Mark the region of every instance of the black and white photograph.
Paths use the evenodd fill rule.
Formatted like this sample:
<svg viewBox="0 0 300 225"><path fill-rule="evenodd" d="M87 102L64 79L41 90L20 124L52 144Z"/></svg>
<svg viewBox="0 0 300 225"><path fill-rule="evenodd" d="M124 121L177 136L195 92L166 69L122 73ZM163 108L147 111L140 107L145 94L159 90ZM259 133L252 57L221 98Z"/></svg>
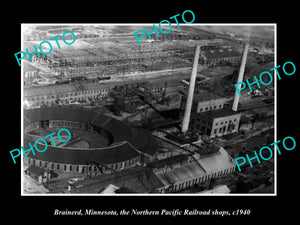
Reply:
<svg viewBox="0 0 300 225"><path fill-rule="evenodd" d="M3 74L1 106L3 166L1 177L4 221L28 223L83 224L205 224L273 224L283 219L287 221L297 221L299 207L292 202L298 202L297 187L298 158L297 141L298 128L297 91L298 41L297 28L298 14L296 5L288 2L275 3L259 2L196 2L192 5L184 2L137 2L40 2L34 2L19 3L4 7L2 37Z"/></svg>
<svg viewBox="0 0 300 225"><path fill-rule="evenodd" d="M268 160L256 159L241 163L245 159L244 155L254 156L253 151L274 142L275 91L273 79L276 53L276 24L226 24L214 25L186 24L166 23L158 26L148 24L22 24L22 50L16 57L22 65L23 84L23 124L24 150L34 146L23 159L22 178L22 194L65 194L69 195L84 194L150 194L200 195L261 194L274 195L276 177L274 156ZM254 74L263 84L255 83ZM234 86L244 80L243 87ZM264 76L258 76L265 71L270 71ZM240 161L234 162L240 156Z"/></svg>

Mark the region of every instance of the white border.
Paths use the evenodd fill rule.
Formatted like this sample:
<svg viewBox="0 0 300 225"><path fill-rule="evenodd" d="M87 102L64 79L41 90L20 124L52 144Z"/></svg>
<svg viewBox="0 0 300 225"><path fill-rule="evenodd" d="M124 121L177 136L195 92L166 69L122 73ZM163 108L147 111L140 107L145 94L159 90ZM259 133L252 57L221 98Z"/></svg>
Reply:
<svg viewBox="0 0 300 225"><path fill-rule="evenodd" d="M193 197L198 196L246 196L277 196L277 151L273 151L275 152L274 163L275 161L274 170L274 193L270 193L264 194L255 193L235 194L236 193L228 194L205 194L191 193L181 194L177 193L159 194L93 194L84 194L80 193L68 194L24 194L23 175L23 157L21 157L21 196L99 196L149 196L189 196ZM274 26L274 63L277 67L277 23L194 23L190 24L179 24L182 26ZM141 26L154 25L150 23L93 23L21 23L21 49L23 49L23 24L30 25L59 25L63 26L68 25L74 26L79 25L91 25L98 26L96 25L107 26ZM23 61L21 61L21 124L21 146L23 146L23 88ZM276 77L274 86L275 92L275 100L274 111L275 109L274 118L274 135L275 143L277 140L277 83L277 75ZM173 25L175 23L170 23Z"/></svg>

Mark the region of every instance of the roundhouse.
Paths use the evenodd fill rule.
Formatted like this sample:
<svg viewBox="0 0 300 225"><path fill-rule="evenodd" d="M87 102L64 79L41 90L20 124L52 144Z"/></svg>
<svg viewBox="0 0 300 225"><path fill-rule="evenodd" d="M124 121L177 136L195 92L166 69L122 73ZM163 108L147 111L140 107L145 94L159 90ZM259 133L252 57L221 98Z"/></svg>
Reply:
<svg viewBox="0 0 300 225"><path fill-rule="evenodd" d="M150 158L154 157L157 151L157 144L156 140L151 133L145 130L141 129L132 128L122 122L115 119L93 111L75 108L57 106L53 107L48 107L24 110L24 149L29 149L28 142L34 143L38 136L28 133L37 129L54 128L74 128L95 131L108 140L107 146L94 148L77 148L58 145L54 147L49 140L47 151L41 152L35 151L35 155L29 150L26 157L24 159L26 163L51 170L64 172L93 173L110 173L111 171L120 170L135 165L139 162L143 161L145 156ZM37 149L43 149L46 147L37 142Z"/></svg>

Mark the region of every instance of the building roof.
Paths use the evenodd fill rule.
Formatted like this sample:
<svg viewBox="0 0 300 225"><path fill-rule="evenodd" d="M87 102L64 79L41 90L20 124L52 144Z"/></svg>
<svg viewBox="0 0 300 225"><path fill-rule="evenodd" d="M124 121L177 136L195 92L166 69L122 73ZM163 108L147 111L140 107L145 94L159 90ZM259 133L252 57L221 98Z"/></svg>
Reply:
<svg viewBox="0 0 300 225"><path fill-rule="evenodd" d="M237 112L230 109L225 108L221 108L221 109L207 111L205 112L201 112L197 114L200 116L206 117L212 119L213 119L225 117L233 115L239 114L241 113L237 113Z"/></svg>
<svg viewBox="0 0 300 225"><path fill-rule="evenodd" d="M219 146L214 145L210 145L205 147L204 147L200 149L195 150L195 152L197 152L201 155L207 155L207 156L215 153L219 151Z"/></svg>
<svg viewBox="0 0 300 225"><path fill-rule="evenodd" d="M72 190L75 192L82 193L97 193L105 188L110 184L123 188L120 190L116 191L116 193L127 193L131 192L144 193L155 192L159 188L163 187L163 184L149 168L144 167L140 166L129 168L113 173L104 175L89 179L82 180L77 182L76 185L81 187Z"/></svg>
<svg viewBox="0 0 300 225"><path fill-rule="evenodd" d="M203 56L204 54L207 59L228 58L229 57L240 57L241 55L241 53L232 49L227 49L223 48L221 49L217 49L213 50L203 51Z"/></svg>
<svg viewBox="0 0 300 225"><path fill-rule="evenodd" d="M200 192L197 193L201 194L224 194L228 193L226 194L230 193L230 190L227 185L219 185L213 188L214 189L207 190Z"/></svg>
<svg viewBox="0 0 300 225"><path fill-rule="evenodd" d="M28 171L32 174L34 174L38 176L42 175L46 172L47 172L45 169L38 167L34 165L31 165L25 170Z"/></svg>
<svg viewBox="0 0 300 225"><path fill-rule="evenodd" d="M106 84L101 84L97 82L96 83L72 82L73 83L61 84L50 85L40 86L36 86L24 87L24 97L35 96L43 96L47 95L64 93L75 92L79 92L92 90L109 88L112 85L108 83Z"/></svg>
<svg viewBox="0 0 300 225"><path fill-rule="evenodd" d="M148 131L141 129L135 129L128 126L124 123L115 119L93 111L67 107L62 107L57 106L53 107L49 107L25 110L24 113L24 127L25 127L32 123L41 121L52 120L60 120L75 121L89 124L100 127L110 133L113 138L112 144L106 147L89 149L85 149L66 147L56 147L48 145L47 151L41 152L36 151L34 156L31 151L27 153L30 158L59 163L70 164L84 165L88 163L96 162L102 164L109 164L127 161L140 155L140 152L150 155L154 155L157 150L157 143L155 138ZM24 133L24 148L29 149L29 142L33 144L35 140ZM46 147L38 143L37 142L37 149L43 149Z"/></svg>
<svg viewBox="0 0 300 225"><path fill-rule="evenodd" d="M125 193L137 193L131 189L127 187L121 187L114 192L116 193L120 193L118 194Z"/></svg>
<svg viewBox="0 0 300 225"><path fill-rule="evenodd" d="M28 72L37 71L40 69L38 69L25 61L24 60L23 67L23 72Z"/></svg>
<svg viewBox="0 0 300 225"><path fill-rule="evenodd" d="M27 154L29 158L45 161L66 164L81 165L92 164L95 162L99 164L110 164L117 163L129 160L139 156L139 153L130 145L126 142L115 145L102 148L94 149L75 149L64 147L58 147L48 146L47 151L41 152L36 151L34 156L31 151ZM28 140L25 140L24 145L24 149L29 149ZM46 147L40 144L36 144L38 149L43 149ZM35 142L30 141L32 145Z"/></svg>
<svg viewBox="0 0 300 225"><path fill-rule="evenodd" d="M234 161L232 159L226 151L221 147L218 153L204 157L200 157L199 154L195 154L192 158L196 159L189 162L184 162L184 163L166 167L165 169L159 170L154 172L161 181L165 186L174 184L182 182L203 176L207 174L222 170L223 169L231 167L235 165Z"/></svg>
<svg viewBox="0 0 300 225"><path fill-rule="evenodd" d="M181 155L177 155L163 159L151 162L146 165L150 167L151 168L158 168L163 167L167 165L177 164L181 162L187 161L188 157L189 157L188 155L184 155L180 154Z"/></svg>
<svg viewBox="0 0 300 225"><path fill-rule="evenodd" d="M174 184L182 182L186 180L194 179L194 178L203 176L205 175L205 171L199 165L196 161L192 161L188 163L179 164L166 168L166 170L161 170L153 172L156 174L156 175L161 181L165 186Z"/></svg>
<svg viewBox="0 0 300 225"><path fill-rule="evenodd" d="M113 194L117 192L115 191L119 189L120 188L114 185L110 184L108 185L99 193L104 194Z"/></svg>
<svg viewBox="0 0 300 225"><path fill-rule="evenodd" d="M219 151L216 154L210 155L207 157L201 157L196 160L199 162L199 163L207 173L216 172L214 171L219 171L220 169L227 168L234 166L235 164L233 160L223 147L221 147Z"/></svg>

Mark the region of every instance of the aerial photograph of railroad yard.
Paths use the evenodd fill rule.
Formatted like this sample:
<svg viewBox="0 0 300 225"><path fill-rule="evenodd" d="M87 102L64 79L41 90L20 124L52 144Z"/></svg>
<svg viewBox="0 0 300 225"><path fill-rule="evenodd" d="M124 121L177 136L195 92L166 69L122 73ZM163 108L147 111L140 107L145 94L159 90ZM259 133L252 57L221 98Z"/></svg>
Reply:
<svg viewBox="0 0 300 225"><path fill-rule="evenodd" d="M264 70L274 74L270 69L275 67L276 46L275 42L276 28L274 24L224 24L220 25L182 24L179 29L175 23L169 33L157 32L146 33L145 28L154 31L153 24L22 24L22 51L28 54L20 60L22 75L22 106L23 138L24 148L29 149L28 144L42 138L47 142L46 151L27 151L27 157L22 158L22 192L27 195L37 194L52 195L60 194L73 195L135 195L139 194L156 195L231 195L274 194L276 186L276 164L275 159L246 162L238 167L235 159L247 155L254 157L254 152L274 142L275 90L274 82L267 85L257 85L253 77L258 77ZM62 127L70 131L70 140L66 142L56 135L49 136L52 132L58 133ZM246 79L252 84L250 89L246 88L238 94L235 84ZM134 33L143 29L145 36L138 43ZM44 150L43 143L39 142L34 147Z"/></svg>

